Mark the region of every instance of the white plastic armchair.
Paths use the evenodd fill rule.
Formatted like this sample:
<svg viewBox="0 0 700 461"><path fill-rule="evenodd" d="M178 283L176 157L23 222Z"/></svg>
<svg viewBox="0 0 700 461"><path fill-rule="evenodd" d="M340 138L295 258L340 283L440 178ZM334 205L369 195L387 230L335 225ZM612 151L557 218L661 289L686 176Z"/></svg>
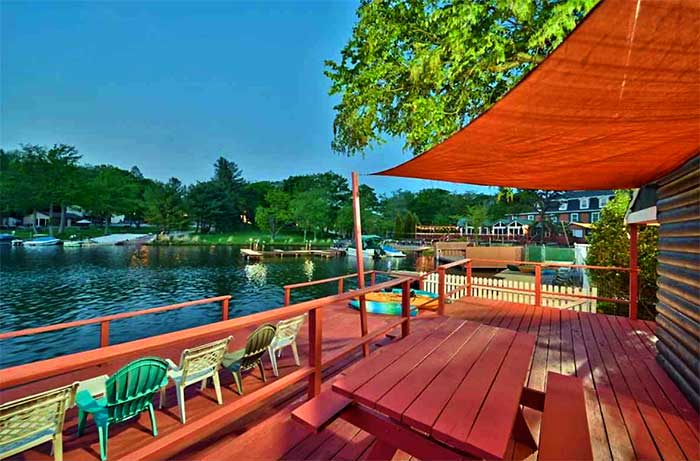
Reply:
<svg viewBox="0 0 700 461"><path fill-rule="evenodd" d="M0 405L0 460L11 456L49 441L53 443L52 448L54 460L59 461L63 460L63 452L62 433L65 417L66 409L73 405L78 382L70 385L44 392Z"/></svg>
<svg viewBox="0 0 700 461"><path fill-rule="evenodd" d="M172 379L175 385L181 423L185 424L186 420L184 390L189 385L200 382L202 391L206 387L208 378L212 377L218 404L223 404L219 375L219 371L223 357L227 350L229 342L233 339L229 337L182 351L179 367L171 359L166 359L170 368L167 375ZM166 397L164 386L160 391L160 409L163 405Z"/></svg>
<svg viewBox="0 0 700 461"><path fill-rule="evenodd" d="M276 334L272 342L268 348L268 351L272 366L274 375L279 376L277 360L281 355L282 351L285 347L290 346L292 350L293 355L296 365L300 367L300 362L296 343L296 339L301 327L307 317L307 313L302 315L288 319L283 320L278 323L276 327Z"/></svg>

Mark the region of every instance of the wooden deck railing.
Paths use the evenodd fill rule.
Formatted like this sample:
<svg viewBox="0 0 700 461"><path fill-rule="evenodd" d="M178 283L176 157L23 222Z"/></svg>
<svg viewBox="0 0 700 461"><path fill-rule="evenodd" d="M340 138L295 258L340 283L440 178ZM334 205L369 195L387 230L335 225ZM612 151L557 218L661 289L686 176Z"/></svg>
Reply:
<svg viewBox="0 0 700 461"><path fill-rule="evenodd" d="M389 331L400 326L402 338L410 334L410 284L415 277L400 277L364 288L241 317L147 338L0 370L0 390L5 390L78 371L134 356L140 353L147 355L156 349L216 335L226 336L233 331L308 313L309 360L308 364L229 405L224 406L130 453L129 459L150 459L156 454L163 459L172 456L196 441L212 435L224 424L254 408L261 400L273 396L287 387L308 378L307 391L309 398L320 392L323 369L340 360ZM334 303L396 286L402 287L402 315L395 320L357 338L324 360L322 356L323 324L323 308ZM72 326L62 324L47 327L51 331ZM153 312L153 308L144 312ZM42 332L46 329L34 329Z"/></svg>
<svg viewBox="0 0 700 461"><path fill-rule="evenodd" d="M334 282L337 282L338 290L338 294L343 294L345 290L344 285L344 281L348 279L357 278L359 273L350 274L323 279L309 281L285 285L283 286L284 292L284 302L285 306L290 305L291 301L291 293L293 289L297 289ZM376 284L376 275L380 273L391 275L391 273L379 271L372 270L365 272L365 276L369 275L369 286L372 286Z"/></svg>
<svg viewBox="0 0 700 461"><path fill-rule="evenodd" d="M221 303L222 316L222 320L228 320L231 295L226 295L215 297L202 299L142 310L122 313L99 317L32 328L15 331L0 333L0 340L4 340L18 337L50 332L96 324L100 324L100 347L105 347L109 346L109 340L110 324L112 321L165 312L173 310L177 310L188 307L207 304Z"/></svg>
<svg viewBox="0 0 700 461"><path fill-rule="evenodd" d="M609 302L629 305L629 316L632 320L636 320L637 305L637 280L638 272L637 268L624 267L583 265L553 262L531 262L504 260L496 260L476 258L467 258L438 266L436 270L420 275L421 284L430 274L438 273L438 314L444 315L445 303L447 298L453 294L465 290L470 294L472 287L492 288L487 285L473 283L472 268L474 261L487 261L500 264L512 264L516 265L525 264L535 267L535 275L534 290L510 288L513 292L534 293L534 304L541 307L543 295L559 296L559 293L542 290L542 267L562 267L592 270L610 270L630 273L629 288L629 299L622 299L588 295L577 293L566 294L568 297ZM465 284L447 292L445 283L447 270L459 267L464 267L466 272Z"/></svg>

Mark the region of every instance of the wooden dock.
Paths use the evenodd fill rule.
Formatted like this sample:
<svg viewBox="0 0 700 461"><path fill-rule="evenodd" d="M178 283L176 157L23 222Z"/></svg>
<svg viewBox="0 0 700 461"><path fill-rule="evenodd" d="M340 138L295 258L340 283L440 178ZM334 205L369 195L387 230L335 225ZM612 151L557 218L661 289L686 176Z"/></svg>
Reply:
<svg viewBox="0 0 700 461"><path fill-rule="evenodd" d="M316 257L331 258L345 255L345 251L336 249L322 250L316 250L312 249L306 250L282 250L278 249L270 251L258 251L250 249L241 249L241 254L247 259L279 258L288 257Z"/></svg>
<svg viewBox="0 0 700 461"><path fill-rule="evenodd" d="M526 384L535 389L545 389L547 370L584 378L587 412L595 460L664 459L699 459L698 414L654 360L655 323L597 314L583 313L498 301L466 298L448 305L448 315L536 335L538 341ZM209 435L187 443L177 454L151 455L150 459L271 459L300 460L361 459L374 442L374 437L343 420L336 421L315 435L291 419L291 411L305 401L305 385L299 382L270 399L260 399L254 410L231 416L230 422ZM208 418L211 413L233 407L298 370L287 351L280 361L281 378L272 377L267 359L268 384L263 383L255 374L244 377L245 397L233 393L230 375L223 373L224 407L217 406L211 387L201 392L196 385L186 391L188 423L182 426L177 417L177 403L170 388L165 409L156 411L160 436L152 438L146 413L133 422L117 425L110 434L110 459L128 459L153 443L166 443L181 430L196 426ZM333 356L358 340L358 315L341 302L324 307L325 325L322 348L324 358ZM74 408L69 413L64 436L65 459L100 459L97 434L91 422L82 438L76 435L76 417ZM116 363L80 370L59 379L67 382L113 371L142 352L134 351L134 357L124 357ZM152 350L150 354L177 359L182 348L221 337L222 332L207 338L183 339L182 343ZM343 371L361 356L359 349L324 372L324 388L328 387L334 375ZM512 441L506 459L536 459L537 451ZM412 332L416 333L435 324L439 316L422 315L412 321ZM49 445L17 455L17 459L51 459ZM303 328L298 342L303 364L308 361L308 329ZM392 321L396 317L369 315L370 331ZM534 434L539 435L540 415L534 410L525 416ZM5 392L4 398L11 399L38 390L30 386ZM234 332L234 348L242 345L251 327ZM409 460L409 456L399 453L393 459ZM387 338L378 338L372 348L386 342Z"/></svg>
<svg viewBox="0 0 700 461"><path fill-rule="evenodd" d="M531 334L538 338L526 384L534 389L545 390L547 370L583 378L590 434L595 460L668 459L700 459L698 413L680 393L654 359L654 322L634 321L620 317L531 306L500 301L465 298L448 306L448 315ZM179 454L178 459L198 459L210 461L226 458L297 460L364 460L374 443L374 437L343 420L336 420L319 433L312 433L291 418L291 411L306 401L303 396L284 405L272 417L256 421L246 432L230 431L207 443ZM537 451L511 439L506 459L512 460L537 460ZM527 409L527 422L534 435L539 438L541 413ZM431 326L439 317L425 316L414 321L415 332ZM397 461L418 461L400 450L391 460ZM332 379L324 382L324 388L330 387Z"/></svg>

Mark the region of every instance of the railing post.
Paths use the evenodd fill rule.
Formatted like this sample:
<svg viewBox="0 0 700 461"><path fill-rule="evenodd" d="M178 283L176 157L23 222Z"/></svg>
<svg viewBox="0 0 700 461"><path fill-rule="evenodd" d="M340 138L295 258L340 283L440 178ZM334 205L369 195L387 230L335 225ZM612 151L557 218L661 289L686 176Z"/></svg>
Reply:
<svg viewBox="0 0 700 461"><path fill-rule="evenodd" d="M424 280L424 276L420 276L418 280L418 289L420 290L424 290L425 284Z"/></svg>
<svg viewBox="0 0 700 461"><path fill-rule="evenodd" d="M364 337L368 334L368 320L365 295L359 295L360 310L361 330L361 336ZM363 357L368 357L370 353L369 347L369 343L364 343L362 347L363 353Z"/></svg>
<svg viewBox="0 0 700 461"><path fill-rule="evenodd" d="M224 321L229 319L229 298L225 298L222 302L222 320Z"/></svg>
<svg viewBox="0 0 700 461"><path fill-rule="evenodd" d="M291 295L291 289L287 287L285 287L284 290L285 290L284 299L284 304L285 306L289 306L290 305Z"/></svg>
<svg viewBox="0 0 700 461"><path fill-rule="evenodd" d="M472 286L472 261L473 260L469 259L466 264L466 276L467 296L472 296L471 284Z"/></svg>
<svg viewBox="0 0 700 461"><path fill-rule="evenodd" d="M541 264L536 264L535 269L535 305L541 308L542 302L542 268Z"/></svg>
<svg viewBox="0 0 700 461"><path fill-rule="evenodd" d="M438 315L444 315L445 301L445 269L442 267L438 267Z"/></svg>
<svg viewBox="0 0 700 461"><path fill-rule="evenodd" d="M102 321L104 322L100 322L100 347L107 347L109 344L109 327L110 322L108 321Z"/></svg>
<svg viewBox="0 0 700 461"><path fill-rule="evenodd" d="M338 294L342 294L344 291L344 279L342 278L341 277L338 281Z"/></svg>
<svg viewBox="0 0 700 461"><path fill-rule="evenodd" d="M630 246L630 258L629 263L630 267L629 280L629 317L632 321L637 319L638 285L638 250L637 246L638 236L638 224L629 224Z"/></svg>
<svg viewBox="0 0 700 461"><path fill-rule="evenodd" d="M372 271L370 274L370 286L372 286L376 284L376 275L375 271Z"/></svg>
<svg viewBox="0 0 700 461"><path fill-rule="evenodd" d="M309 378L308 391L308 398L310 399L320 394L322 377L322 313L319 307L309 310L309 366L315 370Z"/></svg>
<svg viewBox="0 0 700 461"><path fill-rule="evenodd" d="M402 338L403 338L410 334L410 313L411 309L410 302L410 281L405 281L402 285L402 302L401 307L402 313L402 317L404 321L401 326L401 334Z"/></svg>

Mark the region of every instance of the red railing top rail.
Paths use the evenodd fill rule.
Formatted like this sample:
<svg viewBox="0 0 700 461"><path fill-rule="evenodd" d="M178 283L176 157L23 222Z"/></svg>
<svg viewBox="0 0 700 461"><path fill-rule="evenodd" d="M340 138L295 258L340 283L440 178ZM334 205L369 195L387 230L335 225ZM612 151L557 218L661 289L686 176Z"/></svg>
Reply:
<svg viewBox="0 0 700 461"><path fill-rule="evenodd" d="M322 284L340 280L343 279L353 278L358 276L357 272L356 273L348 274L329 278L297 283L285 285L283 287L285 290L290 289L302 288L305 287ZM380 274L386 274L391 275L389 272L373 270L365 271L365 276L370 275L373 273Z"/></svg>
<svg viewBox="0 0 700 461"><path fill-rule="evenodd" d="M69 328L84 326L139 316L158 313L198 305L220 302L231 299L232 295L224 295L222 296L207 298L152 308L136 311L126 312L88 319L49 325L15 331L0 333L0 340L61 330Z"/></svg>
<svg viewBox="0 0 700 461"><path fill-rule="evenodd" d="M465 258L456 261L441 265L437 268L447 269L464 265L471 261L483 261L494 262L503 264L526 265L545 267L553 266L596 270L605 270L630 271L630 267L604 266L583 265L561 262L541 262L527 261L505 260L482 258Z"/></svg>
<svg viewBox="0 0 700 461"><path fill-rule="evenodd" d="M133 355L141 351L146 352L162 347L179 343L186 340L192 340L216 334L227 334L231 331L299 315L314 309L357 296L393 287L415 279L415 277L406 276L380 283L366 288L307 301L292 305L233 319L137 340L37 362L0 369L0 389L5 389L86 368Z"/></svg>

